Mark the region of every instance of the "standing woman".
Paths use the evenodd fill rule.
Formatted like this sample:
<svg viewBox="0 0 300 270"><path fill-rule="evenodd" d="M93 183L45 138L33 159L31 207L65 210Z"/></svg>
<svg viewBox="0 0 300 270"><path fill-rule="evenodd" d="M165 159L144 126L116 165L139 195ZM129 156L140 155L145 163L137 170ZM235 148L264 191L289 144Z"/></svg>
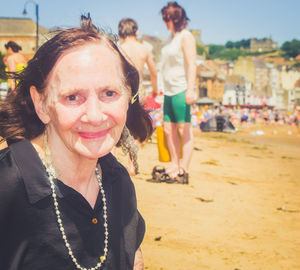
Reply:
<svg viewBox="0 0 300 270"><path fill-rule="evenodd" d="M7 51L7 67L9 72L19 72L23 70L26 66L27 62L26 58L18 51L22 50L22 47L17 44L17 43L13 41L9 41L6 45L5 43L5 47ZM13 91L15 89L15 85L16 83L14 79L10 79L9 81L10 89Z"/></svg>
<svg viewBox="0 0 300 270"><path fill-rule="evenodd" d="M193 36L186 28L189 19L188 18L184 9L175 2L170 2L161 10L162 18L168 30L171 31L171 35L162 50L162 65L161 70L163 79L164 91L164 130L171 158L171 167L167 171L169 176L181 183L188 184L188 170L192 155L193 147L193 136L191 122L190 106L194 101L194 89L196 74L196 49L195 40ZM182 141L183 153L182 161L180 163L180 142L179 135Z"/></svg>
<svg viewBox="0 0 300 270"><path fill-rule="evenodd" d="M152 125L148 114L143 110L136 97L139 84L138 72L124 57L110 36L98 30L87 17L83 19L81 27L63 30L41 46L22 73L14 75L19 82L16 86L15 95L11 95L0 105L0 136L10 142L8 147L0 151L0 269L12 270L16 269L31 270L71 270L75 269L88 270L127 270L143 268L141 253L139 248L145 232L145 224L137 208L135 189L126 169L110 153L115 144L128 145L123 133L131 133L136 140L145 141L152 134Z"/></svg>

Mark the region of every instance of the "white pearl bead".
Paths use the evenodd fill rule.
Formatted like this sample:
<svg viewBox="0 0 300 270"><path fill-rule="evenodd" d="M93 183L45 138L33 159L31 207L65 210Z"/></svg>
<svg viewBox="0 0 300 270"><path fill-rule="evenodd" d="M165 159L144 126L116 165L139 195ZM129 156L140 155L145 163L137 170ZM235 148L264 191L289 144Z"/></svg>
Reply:
<svg viewBox="0 0 300 270"><path fill-rule="evenodd" d="M44 142L46 149L46 157L48 162L44 162L44 160L42 160L46 169L52 192L53 201L58 224L61 232L62 237L65 243L66 248L68 249L68 253L70 256L77 269L86 270L96 270L102 266L102 262L106 260L106 256L108 251L108 234L107 213L107 209L105 193L102 184L102 179L99 173L99 170L96 166L95 171L96 175L100 189L102 197L103 205L103 212L104 226L105 232L104 230L105 237L104 244L105 246L104 251L104 255L100 257L100 262L96 266L91 268L87 268L81 267L77 260L74 256L70 245L67 240L67 237L64 231L63 222L60 216L60 212L58 206L57 195L55 191L55 185L53 180L56 178L56 172L54 168L51 163L51 155L50 150L47 144L47 139L45 134L44 138Z"/></svg>

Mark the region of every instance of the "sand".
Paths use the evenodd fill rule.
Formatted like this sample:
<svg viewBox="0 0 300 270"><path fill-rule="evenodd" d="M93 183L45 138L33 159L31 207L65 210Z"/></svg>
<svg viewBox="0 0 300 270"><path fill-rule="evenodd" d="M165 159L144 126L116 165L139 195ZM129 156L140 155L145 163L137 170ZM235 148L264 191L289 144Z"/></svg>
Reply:
<svg viewBox="0 0 300 270"><path fill-rule="evenodd" d="M145 268L149 270L190 270L194 269L219 270L296 270L300 268L300 138L295 127L287 126L262 126L257 125L244 129L240 129L236 134L214 133L201 133L198 129L194 129L196 150L194 152L190 172L190 185L184 185L146 182L151 176L152 167L158 164L166 166L170 164L158 162L158 154L155 134L151 143L145 144L139 151L140 174L132 178L136 188L139 209L146 221L147 229L142 246ZM118 149L117 157L127 166L127 158ZM251 135L256 130L262 130L265 135Z"/></svg>
<svg viewBox="0 0 300 270"><path fill-rule="evenodd" d="M169 163L159 163L155 135L152 143L148 143L141 148L139 154L140 174L132 178L136 188L139 209L146 221L147 230L142 247L146 270L226 269L235 270L261 269L265 270L300 269L300 138L294 126L269 126L255 125L234 134L216 133L201 133L198 129L194 129L196 151L194 151L190 172L190 185L184 185L146 182L150 178L153 166L160 164L167 167ZM118 152L117 157L126 165L128 159ZM256 130L263 130L265 135L251 135Z"/></svg>

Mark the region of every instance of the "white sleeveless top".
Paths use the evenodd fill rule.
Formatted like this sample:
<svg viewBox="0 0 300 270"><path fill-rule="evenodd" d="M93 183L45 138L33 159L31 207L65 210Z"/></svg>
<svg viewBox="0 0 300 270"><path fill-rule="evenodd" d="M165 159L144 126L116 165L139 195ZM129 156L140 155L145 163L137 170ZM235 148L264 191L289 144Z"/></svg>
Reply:
<svg viewBox="0 0 300 270"><path fill-rule="evenodd" d="M170 96L178 94L186 90L187 88L187 80L186 69L183 52L181 48L181 40L184 35L192 35L188 30L184 29L180 32L178 32L172 37L170 37L163 47L161 57L161 71L164 90L164 94Z"/></svg>

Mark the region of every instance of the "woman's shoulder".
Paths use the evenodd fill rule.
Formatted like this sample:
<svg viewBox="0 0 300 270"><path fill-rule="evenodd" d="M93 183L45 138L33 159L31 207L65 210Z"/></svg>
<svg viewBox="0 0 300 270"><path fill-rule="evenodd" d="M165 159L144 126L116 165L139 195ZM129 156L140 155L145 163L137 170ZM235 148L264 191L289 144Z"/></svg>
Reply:
<svg viewBox="0 0 300 270"><path fill-rule="evenodd" d="M126 170L124 166L119 162L113 154L110 153L106 155L100 158L99 158L98 162L99 162L103 170L109 170L109 169L113 170L117 169L118 170Z"/></svg>
<svg viewBox="0 0 300 270"><path fill-rule="evenodd" d="M190 37L194 38L193 34L188 30L187 29L183 29L180 33L181 37L187 37L192 38Z"/></svg>
<svg viewBox="0 0 300 270"><path fill-rule="evenodd" d="M20 174L19 170L17 166L11 150L8 146L7 148L2 149L0 152L0 190L5 190L6 193L12 188L16 187L20 182Z"/></svg>
<svg viewBox="0 0 300 270"><path fill-rule="evenodd" d="M113 154L110 153L105 156L100 158L98 161L102 169L104 175L109 175L110 181L112 183L116 182L116 181L123 184L131 185L132 182L128 172L126 168L119 162Z"/></svg>
<svg viewBox="0 0 300 270"><path fill-rule="evenodd" d="M134 186L130 176L126 168L117 160L115 156L110 153L109 154L99 159L99 162L103 172L103 175L106 176L112 185L121 186L122 186L122 189L131 190L134 192Z"/></svg>
<svg viewBox="0 0 300 270"><path fill-rule="evenodd" d="M1 160L7 156L8 152L10 152L9 148L7 147L6 147L0 150L0 163L1 161Z"/></svg>

